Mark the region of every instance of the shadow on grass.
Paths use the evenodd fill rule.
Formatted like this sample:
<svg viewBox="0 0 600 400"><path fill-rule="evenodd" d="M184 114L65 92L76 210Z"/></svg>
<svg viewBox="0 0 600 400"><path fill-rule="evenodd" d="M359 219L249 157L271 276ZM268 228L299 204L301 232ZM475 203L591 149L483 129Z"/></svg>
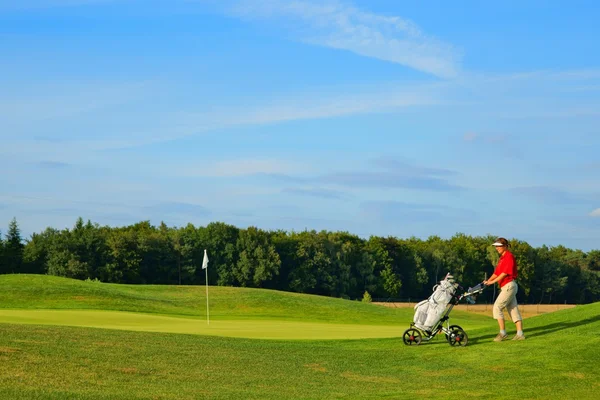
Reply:
<svg viewBox="0 0 600 400"><path fill-rule="evenodd" d="M580 326L594 323L600 321L600 314L593 317L581 320L570 322L567 321L554 323L546 325L536 326L528 328L525 323L524 331L527 338L538 337L557 332L562 330L574 328ZM473 345L485 343L490 341L497 335L497 331L492 334L473 337L474 338L469 337L469 345ZM507 327L513 322L507 321Z"/></svg>

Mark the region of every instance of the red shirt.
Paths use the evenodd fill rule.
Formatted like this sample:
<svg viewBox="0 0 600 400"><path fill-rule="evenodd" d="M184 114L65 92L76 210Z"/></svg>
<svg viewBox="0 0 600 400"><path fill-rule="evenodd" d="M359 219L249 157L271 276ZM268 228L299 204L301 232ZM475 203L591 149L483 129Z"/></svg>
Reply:
<svg viewBox="0 0 600 400"><path fill-rule="evenodd" d="M506 250L502 256L501 256L494 272L495 276L499 276L502 272L507 274L499 283L500 288L517 278L517 267L516 262L512 253Z"/></svg>

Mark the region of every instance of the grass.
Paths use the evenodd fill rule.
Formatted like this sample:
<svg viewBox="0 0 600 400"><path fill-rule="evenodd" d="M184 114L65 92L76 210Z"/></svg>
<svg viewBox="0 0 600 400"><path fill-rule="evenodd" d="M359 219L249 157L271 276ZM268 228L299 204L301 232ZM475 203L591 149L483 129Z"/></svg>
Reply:
<svg viewBox="0 0 600 400"><path fill-rule="evenodd" d="M81 309L110 310L206 318L206 292L204 286L134 285L126 285L86 282L52 276L30 275L0 275L0 308L35 309ZM404 318L407 313L396 310L389 310L370 304L339 299L270 290L209 286L210 317L214 320L233 319L252 319L297 320L318 322L351 323L373 323L384 324L397 323L399 318Z"/></svg>
<svg viewBox="0 0 600 400"><path fill-rule="evenodd" d="M596 367L600 354L600 302L527 319L525 323L527 341L495 343L491 341L497 329L492 318L458 319L469 334L469 346L453 349L440 338L421 346L405 347L399 338L348 340L262 340L191 334L159 333L60 326L0 323L0 398L13 399L389 399L413 399L419 397L459 397L463 399L595 399L600 389L600 373ZM328 308L339 324L360 325L352 312L357 310L370 322L385 326L391 320L404 330L411 319L394 320L403 315L401 310L390 310L392 315L381 314L377 306L306 296L321 319ZM63 304L59 308L66 309L69 302L79 304L72 296L81 296L83 283L50 279L52 285L66 287L22 300L23 308L33 312L43 304ZM280 304L267 305L256 299L250 301L248 323L275 320L277 314L287 309L286 322L301 321L306 312ZM165 314L166 300L177 298L177 290L172 288L140 287L138 292L126 286L124 291L134 298L151 293L159 294L151 302L157 314ZM94 304L117 304L122 293L117 288L107 284L108 294L96 288ZM0 277L0 306L14 310L19 299L5 293L12 285ZM191 320L202 317L201 311L194 315L181 301L173 301L177 318ZM238 306L223 307L220 322L240 321ZM288 297L270 292L264 295L274 301ZM30 293L24 289L12 288L12 293ZM275 313L260 312L254 308L266 310L276 309ZM292 301L303 305L303 295ZM45 276L33 284L45 284ZM134 306L143 308L143 299ZM243 295L252 298L251 290ZM21 276L10 279L31 279Z"/></svg>
<svg viewBox="0 0 600 400"><path fill-rule="evenodd" d="M0 322L8 323L53 325L87 327L152 332L179 333L248 338L302 340L311 339L348 339L394 337L398 336L404 329L400 324L394 325L339 324L316 322L261 320L222 320L212 321L209 326L206 321L196 319L113 311L65 310L6 310L0 309Z"/></svg>
<svg viewBox="0 0 600 400"><path fill-rule="evenodd" d="M206 319L206 292L204 286L134 285L125 285L87 282L51 276L18 275L0 275L0 308L8 309L81 310L127 311L139 313ZM360 302L327 297L260 289L209 286L210 320L269 320L338 323L342 324L401 325L412 319L413 311L409 309L393 309ZM456 315L463 321L470 321L479 326L484 319L465 312L457 312Z"/></svg>
<svg viewBox="0 0 600 400"><path fill-rule="evenodd" d="M412 320L413 309L391 309L361 302L275 291L243 288L213 287L209 288L211 324L206 323L206 294L204 287L172 286L121 285L85 282L50 276L20 275L0 275L0 322L27 324L63 325L156 332L200 334L205 335L270 339L345 339L390 337L399 336L406 328L406 324ZM489 323L489 318L458 312L452 315L454 322L473 328L484 326Z"/></svg>

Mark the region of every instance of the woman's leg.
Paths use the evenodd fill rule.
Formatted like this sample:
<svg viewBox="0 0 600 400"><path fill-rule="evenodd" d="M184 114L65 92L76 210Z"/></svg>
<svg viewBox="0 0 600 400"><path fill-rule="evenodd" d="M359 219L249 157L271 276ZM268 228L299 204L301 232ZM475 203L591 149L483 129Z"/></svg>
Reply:
<svg viewBox="0 0 600 400"><path fill-rule="evenodd" d="M518 291L518 286L515 281L510 283L505 286L510 286L508 291L510 292L510 298L506 306L506 308L512 320L515 324L517 329L517 335L522 337L523 331L522 317L520 313L518 308L518 304L516 299L516 295Z"/></svg>
<svg viewBox="0 0 600 400"><path fill-rule="evenodd" d="M503 311L507 304L510 299L506 290L502 289L495 302L493 308L493 316L498 322L500 332L493 341L500 341L505 340L507 336L505 328L505 321Z"/></svg>

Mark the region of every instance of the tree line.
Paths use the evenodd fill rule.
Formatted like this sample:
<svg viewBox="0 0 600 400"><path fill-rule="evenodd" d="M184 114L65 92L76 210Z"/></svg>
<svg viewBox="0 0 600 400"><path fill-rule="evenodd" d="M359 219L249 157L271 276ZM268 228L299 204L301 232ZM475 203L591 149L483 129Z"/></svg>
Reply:
<svg viewBox="0 0 600 400"><path fill-rule="evenodd" d="M12 220L4 237L0 234L0 274L21 273L44 274L114 283L199 285L205 283L205 273L201 267L205 248L209 256L208 280L210 285L253 287L354 299L361 299L367 292L373 298L399 299L417 301L430 297L433 286L449 272L465 287L474 285L491 275L498 260L498 254L491 245L495 237L458 234L448 239L432 236L427 239L370 236L368 240L347 232L315 231L287 232L282 230L268 231L253 227L243 229L221 222L214 222L204 226L167 227L163 222L157 227L146 221L123 227L103 226L78 218L72 229L58 230L50 227L23 240L16 219ZM519 301L523 303L588 303L600 300L600 250L585 252L564 247L533 247L523 240L511 239L511 248L519 267ZM493 301L493 290L487 290L479 301Z"/></svg>

